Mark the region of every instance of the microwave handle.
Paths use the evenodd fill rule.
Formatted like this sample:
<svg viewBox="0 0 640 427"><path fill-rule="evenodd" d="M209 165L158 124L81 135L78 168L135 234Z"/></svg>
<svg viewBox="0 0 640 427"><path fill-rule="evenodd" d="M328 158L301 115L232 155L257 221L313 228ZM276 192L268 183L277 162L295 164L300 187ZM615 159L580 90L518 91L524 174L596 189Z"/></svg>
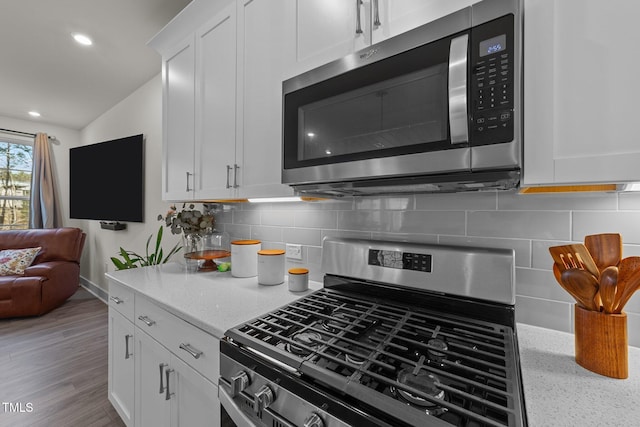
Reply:
<svg viewBox="0 0 640 427"><path fill-rule="evenodd" d="M452 144L465 143L469 141L468 123L467 110L467 90L468 34L465 34L451 40L448 70L448 86L449 108L450 135Z"/></svg>

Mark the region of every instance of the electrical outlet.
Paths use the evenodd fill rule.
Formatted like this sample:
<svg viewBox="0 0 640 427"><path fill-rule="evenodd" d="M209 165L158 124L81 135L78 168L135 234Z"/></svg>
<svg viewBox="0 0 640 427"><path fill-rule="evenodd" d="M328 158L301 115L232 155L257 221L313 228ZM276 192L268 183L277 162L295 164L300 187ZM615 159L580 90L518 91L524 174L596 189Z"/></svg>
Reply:
<svg viewBox="0 0 640 427"><path fill-rule="evenodd" d="M302 246L297 244L286 244L286 258L291 259L298 260L302 260Z"/></svg>

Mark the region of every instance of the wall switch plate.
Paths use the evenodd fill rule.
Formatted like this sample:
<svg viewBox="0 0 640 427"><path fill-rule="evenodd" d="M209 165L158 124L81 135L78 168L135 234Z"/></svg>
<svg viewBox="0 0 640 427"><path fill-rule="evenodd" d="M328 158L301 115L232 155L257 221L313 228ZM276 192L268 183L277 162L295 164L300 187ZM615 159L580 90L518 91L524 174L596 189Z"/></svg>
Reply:
<svg viewBox="0 0 640 427"><path fill-rule="evenodd" d="M298 244L286 244L286 258L291 259L298 260L302 260L302 246Z"/></svg>

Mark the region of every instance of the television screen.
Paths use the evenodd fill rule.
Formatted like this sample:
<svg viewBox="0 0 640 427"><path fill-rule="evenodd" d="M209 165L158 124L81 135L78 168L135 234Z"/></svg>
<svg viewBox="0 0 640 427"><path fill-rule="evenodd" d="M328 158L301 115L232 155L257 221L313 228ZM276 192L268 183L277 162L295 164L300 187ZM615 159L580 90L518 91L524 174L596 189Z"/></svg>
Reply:
<svg viewBox="0 0 640 427"><path fill-rule="evenodd" d="M128 137L74 148L70 148L70 217L77 219L88 219L106 221L143 222L144 200L144 153L143 134Z"/></svg>

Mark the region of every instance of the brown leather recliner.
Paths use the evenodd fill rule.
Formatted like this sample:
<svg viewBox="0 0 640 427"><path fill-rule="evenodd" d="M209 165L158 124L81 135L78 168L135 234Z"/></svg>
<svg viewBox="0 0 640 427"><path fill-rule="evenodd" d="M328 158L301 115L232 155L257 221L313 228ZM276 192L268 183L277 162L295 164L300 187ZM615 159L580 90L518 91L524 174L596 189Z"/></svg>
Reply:
<svg viewBox="0 0 640 427"><path fill-rule="evenodd" d="M0 318L41 315L57 307L63 303L76 292L79 286L80 259L86 235L80 228L59 228L57 229L37 229L0 231L0 250L9 249L20 249L38 247L42 247L31 266L26 269L23 276L0 276Z"/></svg>

